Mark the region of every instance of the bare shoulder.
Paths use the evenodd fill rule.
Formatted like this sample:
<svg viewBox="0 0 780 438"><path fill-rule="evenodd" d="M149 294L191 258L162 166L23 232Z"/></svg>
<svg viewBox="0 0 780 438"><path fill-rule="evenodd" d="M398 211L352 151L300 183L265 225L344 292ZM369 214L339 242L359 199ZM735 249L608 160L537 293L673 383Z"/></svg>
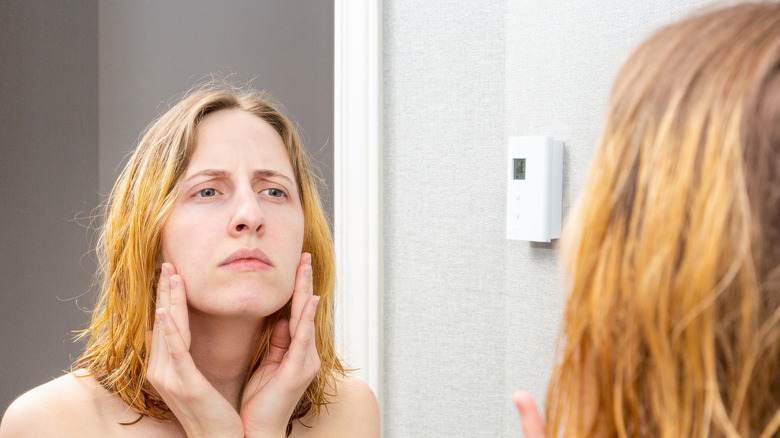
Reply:
<svg viewBox="0 0 780 438"><path fill-rule="evenodd" d="M94 389L90 383L69 373L35 388L18 397L7 409L0 425L0 436L68 436L71 431L77 430L85 414L85 402L94 394Z"/></svg>
<svg viewBox="0 0 780 438"><path fill-rule="evenodd" d="M367 384L355 377L348 376L336 380L333 390L335 394L330 403L322 408L318 416L310 419L303 419L303 423L307 428L295 422L292 437L379 437L380 429L379 409L376 396Z"/></svg>
<svg viewBox="0 0 780 438"><path fill-rule="evenodd" d="M18 397L7 409L0 424L0 438L23 436L83 436L87 433L105 431L106 425L116 421L116 415L109 417L107 410L114 409L121 404L121 399L102 388L93 377L87 375L81 370L57 378L33 389ZM133 416L132 412L127 412L127 419L132 421ZM126 416L122 411L121 416Z"/></svg>

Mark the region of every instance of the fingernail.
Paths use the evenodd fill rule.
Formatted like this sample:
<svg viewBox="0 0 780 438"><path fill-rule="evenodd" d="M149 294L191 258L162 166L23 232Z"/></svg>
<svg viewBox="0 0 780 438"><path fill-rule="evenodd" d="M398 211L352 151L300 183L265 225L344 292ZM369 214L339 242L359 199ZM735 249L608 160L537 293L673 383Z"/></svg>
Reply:
<svg viewBox="0 0 780 438"><path fill-rule="evenodd" d="M314 296L315 302L315 308L317 307L320 301L321 297L316 295Z"/></svg>
<svg viewBox="0 0 780 438"><path fill-rule="evenodd" d="M169 279L169 282L171 290L176 289L178 286L178 278L174 276Z"/></svg>
<svg viewBox="0 0 780 438"><path fill-rule="evenodd" d="M162 265L161 272L161 277L166 277L170 276L170 268L168 264L167 263L163 263Z"/></svg>
<svg viewBox="0 0 780 438"><path fill-rule="evenodd" d="M305 259L305 263L311 266L312 262L312 257L311 253L306 253L306 256L303 258Z"/></svg>

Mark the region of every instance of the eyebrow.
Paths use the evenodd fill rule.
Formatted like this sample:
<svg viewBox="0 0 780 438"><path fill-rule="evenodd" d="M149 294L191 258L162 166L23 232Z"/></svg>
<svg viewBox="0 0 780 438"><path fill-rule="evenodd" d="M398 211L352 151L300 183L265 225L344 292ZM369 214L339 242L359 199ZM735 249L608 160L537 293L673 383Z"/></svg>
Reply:
<svg viewBox="0 0 780 438"><path fill-rule="evenodd" d="M293 180L284 174L274 170L266 169L260 169L253 172L253 179L257 179L280 178L285 180L294 186L296 185ZM200 176L206 176L218 178L221 177L227 177L231 174L225 170L217 169L204 169L186 178L185 182Z"/></svg>

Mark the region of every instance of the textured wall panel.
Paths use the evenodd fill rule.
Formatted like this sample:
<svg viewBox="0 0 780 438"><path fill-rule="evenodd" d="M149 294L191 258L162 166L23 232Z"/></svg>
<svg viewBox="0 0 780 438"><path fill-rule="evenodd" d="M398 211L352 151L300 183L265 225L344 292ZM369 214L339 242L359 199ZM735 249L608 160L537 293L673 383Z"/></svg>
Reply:
<svg viewBox="0 0 780 438"><path fill-rule="evenodd" d="M516 437L521 435L509 395L517 388L529 389L542 402L551 370L564 294L563 277L558 266L559 245L509 241L504 238L505 183L503 175L507 135L550 135L565 140L564 177L564 213L569 209L581 189L602 121L609 88L619 66L632 47L656 29L711 1L571 1L555 3L530 1L387 0L384 5L384 54L385 334L384 422L386 437Z"/></svg>
<svg viewBox="0 0 780 438"><path fill-rule="evenodd" d="M387 437L418 437L451 436L492 437L503 420L502 409L504 284L502 163L495 158L502 153L504 90L504 1L395 1L384 4L385 153L384 157L385 247L385 431Z"/></svg>

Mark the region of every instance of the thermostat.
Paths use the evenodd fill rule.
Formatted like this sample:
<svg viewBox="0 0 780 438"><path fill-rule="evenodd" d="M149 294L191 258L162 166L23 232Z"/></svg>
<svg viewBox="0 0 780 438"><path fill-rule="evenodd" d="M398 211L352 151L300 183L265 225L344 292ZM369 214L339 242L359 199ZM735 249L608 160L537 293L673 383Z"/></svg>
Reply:
<svg viewBox="0 0 780 438"><path fill-rule="evenodd" d="M513 136L508 138L507 180L507 239L541 242L548 242L561 236L562 197L563 142L546 136Z"/></svg>

